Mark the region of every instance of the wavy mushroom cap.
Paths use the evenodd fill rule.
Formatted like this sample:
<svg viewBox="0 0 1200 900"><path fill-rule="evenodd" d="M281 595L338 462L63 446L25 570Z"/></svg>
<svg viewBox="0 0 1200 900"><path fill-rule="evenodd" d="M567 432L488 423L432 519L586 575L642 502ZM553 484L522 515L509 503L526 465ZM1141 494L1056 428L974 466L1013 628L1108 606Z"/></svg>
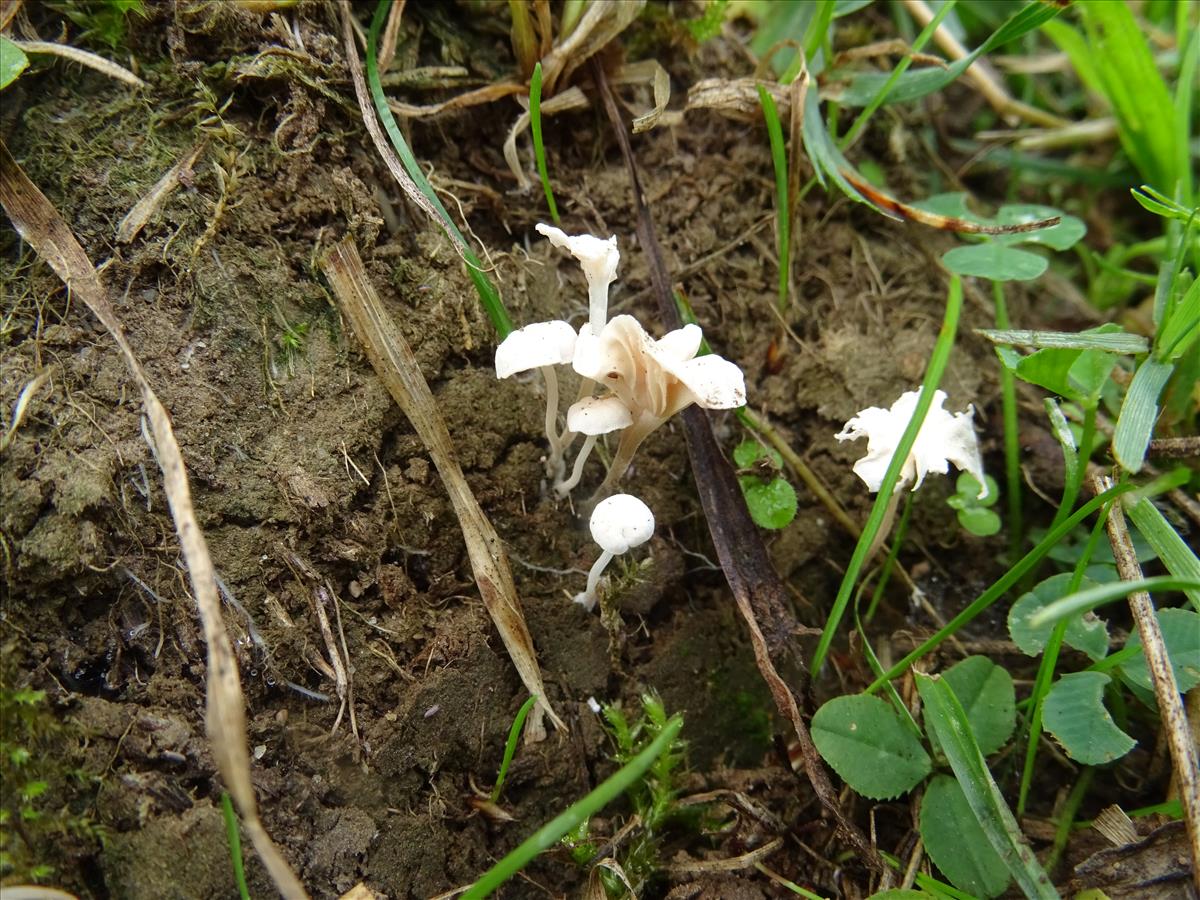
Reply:
<svg viewBox="0 0 1200 900"><path fill-rule="evenodd" d="M942 407L948 396L944 391L938 390L901 472L900 485L911 484L914 491L919 488L928 472L947 474L950 464L973 475L982 487L980 498L985 497L987 490L982 461L973 420L973 406L969 405L965 411L953 415ZM900 440L912 417L919 398L919 391L906 392L888 409L873 407L861 411L847 422L842 431L834 436L840 441L855 440L865 436L868 440L868 453L854 464L853 470L874 493L878 491Z"/></svg>
<svg viewBox="0 0 1200 900"><path fill-rule="evenodd" d="M539 222L535 227L538 232L549 239L554 246L568 251L579 261L589 284L601 284L606 288L616 277L620 256L615 235L605 240L589 234L569 235L557 228Z"/></svg>
<svg viewBox="0 0 1200 900"><path fill-rule="evenodd" d="M597 504L588 522L593 540L605 551L619 555L649 540L654 533L655 523L653 513L645 503L635 496L627 494L615 494Z"/></svg>

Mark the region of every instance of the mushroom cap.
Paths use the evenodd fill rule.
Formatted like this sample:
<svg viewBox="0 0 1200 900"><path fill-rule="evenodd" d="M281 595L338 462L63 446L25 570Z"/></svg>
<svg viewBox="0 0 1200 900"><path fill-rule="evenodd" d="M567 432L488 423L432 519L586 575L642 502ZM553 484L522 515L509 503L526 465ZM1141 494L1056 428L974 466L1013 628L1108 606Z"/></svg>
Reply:
<svg viewBox="0 0 1200 900"><path fill-rule="evenodd" d="M590 435L601 435L627 427L633 423L632 414L620 399L614 396L585 398L571 405L567 413L567 426L570 431Z"/></svg>
<svg viewBox="0 0 1200 900"><path fill-rule="evenodd" d="M520 372L548 365L569 364L573 359L577 335L571 325L564 321L549 321L530 324L509 334L497 348L495 362L497 377L503 379Z"/></svg>
<svg viewBox="0 0 1200 900"><path fill-rule="evenodd" d="M590 516L589 525L593 540L605 551L619 555L647 541L654 534L655 522L653 513L645 503L635 496L627 494L615 494L598 503Z"/></svg>
<svg viewBox="0 0 1200 900"><path fill-rule="evenodd" d="M560 229L538 222L535 227L538 232L549 239L554 246L568 251L579 261L589 285L599 284L605 287L615 280L620 257L616 236L611 236L606 240L589 234L575 235L568 235Z"/></svg>
<svg viewBox="0 0 1200 900"><path fill-rule="evenodd" d="M914 491L919 488L928 472L947 474L951 462L960 470L970 472L983 487L979 498L985 497L987 491L982 462L973 420L973 406L969 405L965 411L953 415L942 407L948 396L938 389L901 473L901 484L911 484ZM919 398L919 391L906 392L888 409L874 407L859 411L835 437L841 441L868 437L868 453L854 464L853 470L874 493L878 491L898 444L912 417Z"/></svg>

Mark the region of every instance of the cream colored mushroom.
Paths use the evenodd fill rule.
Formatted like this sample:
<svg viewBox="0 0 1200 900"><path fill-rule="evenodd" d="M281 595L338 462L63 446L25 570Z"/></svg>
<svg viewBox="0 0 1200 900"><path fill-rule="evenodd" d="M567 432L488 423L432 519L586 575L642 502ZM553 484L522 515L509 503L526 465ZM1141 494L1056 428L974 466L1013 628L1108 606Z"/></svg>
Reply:
<svg viewBox="0 0 1200 900"><path fill-rule="evenodd" d="M615 235L605 240L586 234L572 236L555 227L539 223L535 226L537 231L549 239L554 246L568 251L579 261L588 285L589 295L589 324L594 334L598 333L607 321L608 288L615 279L620 256Z"/></svg>
<svg viewBox="0 0 1200 900"><path fill-rule="evenodd" d="M702 330L692 323L655 341L631 315L613 317L597 335L582 329L576 343L573 367L578 373L599 383L624 405L630 415L631 423L621 434L620 442L607 476L597 493L600 497L613 487L626 471L636 451L646 437L675 414L694 403L709 409L730 409L745 405L745 386L743 373L736 365L716 355L696 356L702 341ZM578 405L568 410L568 422Z"/></svg>
<svg viewBox="0 0 1200 900"><path fill-rule="evenodd" d="M654 533L655 523L653 513L645 503L635 496L627 494L616 494L598 503L589 518L589 528L594 541L601 547L602 552L589 571L586 589L573 599L590 611L596 604L600 575L614 557L648 541Z"/></svg>

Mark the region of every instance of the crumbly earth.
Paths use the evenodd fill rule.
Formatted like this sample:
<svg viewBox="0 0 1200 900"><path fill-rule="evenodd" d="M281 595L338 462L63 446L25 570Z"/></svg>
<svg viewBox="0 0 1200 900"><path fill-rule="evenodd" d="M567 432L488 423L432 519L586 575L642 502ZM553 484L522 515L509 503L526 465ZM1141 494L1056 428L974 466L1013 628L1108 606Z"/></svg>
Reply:
<svg viewBox="0 0 1200 900"><path fill-rule="evenodd" d="M571 601L596 553L576 510L545 495L540 382L493 378L494 335L455 253L392 182L362 127L329 10L308 1L274 19L219 3L154 4L129 36L150 88L139 92L85 69L41 60L4 95L4 132L12 153L60 211L99 267L126 332L171 415L190 473L196 508L228 595L226 622L237 641L264 824L315 897L335 897L361 881L390 898L428 897L464 884L613 770L612 746L586 704L591 696L635 712L640 692L652 690L685 719L689 793L729 786L754 797L817 851L785 850L770 863L781 873L852 894L860 889L814 859L835 845L807 786L780 765L774 738L782 734L709 540L678 426L664 428L643 447L628 483L656 512L658 536L611 579L621 623L610 632ZM52 882L91 897L230 897L234 891L215 768L203 729L205 647L136 393L111 339L36 256L7 229L1 236L0 394L7 424L22 389L44 374L0 459L0 531L4 564L3 687L44 689L50 796L22 860L53 866ZM854 516L869 503L849 464L863 450L831 439L846 418L918 384L940 323L946 281L934 263L940 239L815 189L798 212L799 252L785 335L772 311L776 281L771 160L762 129L703 110L634 140L665 255L715 350L744 367L752 405L767 415ZM509 726L526 695L475 588L454 513L424 447L365 359L318 271L319 255L344 234L356 239L374 283L430 382L472 489L505 541L551 697L570 730L518 751L500 803L515 821L494 821L468 801L494 779ZM492 272L517 323L581 316L587 303L579 270L532 231L546 215L539 192L517 193L500 148L518 106L511 99L411 125L411 143L447 202L491 252ZM626 172L598 105L547 120L549 163L566 229L618 235L624 259L611 306L656 326ZM820 625L851 549L825 510L802 489L796 521L765 538L804 623ZM755 846L743 829L667 834L655 896L766 897L781 891L753 869L719 875L687 870L687 860L734 856ZM937 554L912 556L937 611L956 610L976 586L940 568L950 542L980 584L987 580L1001 545L962 537L944 503L946 479L920 495L914 530ZM997 434L997 394L990 351L969 329L989 324L987 306L973 299L945 383L953 410L974 401L984 434ZM702 77L749 74L726 38L687 51L650 31L636 46L661 58L679 92ZM353 683L353 711L340 716L308 570L335 594ZM461 57L437 12L406 11L401 60L451 64ZM578 892L587 875L558 850L542 856L505 890L511 897ZM200 144L197 159L131 242L117 243L117 224L171 166ZM503 27L459 23L480 81L506 74L511 64ZM866 146L903 186L927 160L890 156L899 142L878 134ZM898 594L886 628L929 626ZM729 413L713 417L726 450L746 436ZM274 893L257 859L246 853L252 895ZM402 93L412 103L453 95L460 88ZM593 461L579 497L603 476Z"/></svg>

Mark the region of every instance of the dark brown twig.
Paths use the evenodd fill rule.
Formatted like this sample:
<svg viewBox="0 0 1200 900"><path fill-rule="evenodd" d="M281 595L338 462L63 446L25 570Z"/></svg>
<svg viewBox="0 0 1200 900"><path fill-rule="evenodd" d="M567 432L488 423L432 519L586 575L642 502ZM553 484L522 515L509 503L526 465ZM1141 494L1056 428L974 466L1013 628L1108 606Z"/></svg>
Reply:
<svg viewBox="0 0 1200 900"><path fill-rule="evenodd" d="M794 693L779 674L772 657L792 650L797 626L787 604L787 591L774 569L740 492L734 471L720 449L705 411L695 405L682 412L688 449L697 488L720 563L748 629L756 663L781 713L791 722L801 746L805 770L814 791L867 863L882 871L883 862L867 837L843 815L827 772L802 716ZM628 168L635 198L638 241L645 252L661 321L672 330L683 325L673 297L669 275L640 180L628 132L602 67L593 59L590 69Z"/></svg>

